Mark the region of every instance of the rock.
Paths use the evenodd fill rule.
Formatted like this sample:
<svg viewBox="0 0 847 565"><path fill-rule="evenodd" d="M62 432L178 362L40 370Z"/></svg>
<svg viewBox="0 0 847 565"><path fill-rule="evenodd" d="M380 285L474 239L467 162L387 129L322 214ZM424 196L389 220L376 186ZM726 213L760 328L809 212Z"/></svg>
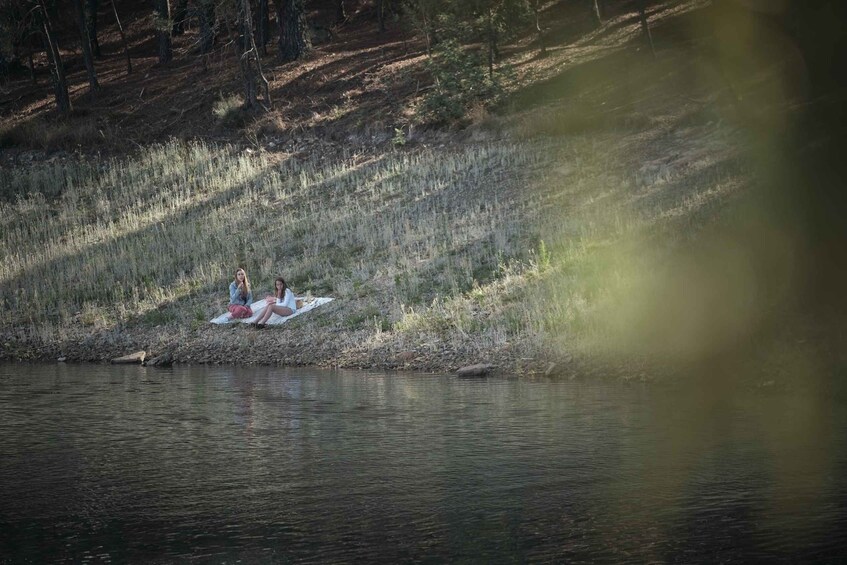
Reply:
<svg viewBox="0 0 847 565"><path fill-rule="evenodd" d="M464 377L485 376L492 372L496 367L490 364L475 364L458 369L456 374L460 377Z"/></svg>
<svg viewBox="0 0 847 565"><path fill-rule="evenodd" d="M143 363L146 355L146 351L139 351L134 353L120 357L112 359L110 363L117 364L139 364Z"/></svg>
<svg viewBox="0 0 847 565"><path fill-rule="evenodd" d="M62 357L57 358L57 362L62 363L66 361L66 357L62 356Z"/></svg>
<svg viewBox="0 0 847 565"><path fill-rule="evenodd" d="M173 355L170 353L165 353L147 361L146 365L148 366L169 367L173 365Z"/></svg>
<svg viewBox="0 0 847 565"><path fill-rule="evenodd" d="M417 353L413 351L403 351L396 356L397 361L402 362L407 362L411 361L417 357Z"/></svg>

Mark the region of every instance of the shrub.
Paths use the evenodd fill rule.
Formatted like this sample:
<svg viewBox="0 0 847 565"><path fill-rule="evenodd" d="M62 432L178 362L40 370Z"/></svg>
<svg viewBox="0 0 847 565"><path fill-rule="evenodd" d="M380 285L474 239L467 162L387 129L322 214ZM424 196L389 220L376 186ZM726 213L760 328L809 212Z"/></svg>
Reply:
<svg viewBox="0 0 847 565"><path fill-rule="evenodd" d="M503 91L498 75L489 76L481 62L478 54L465 50L454 40L446 40L437 47L433 57L427 63L427 67L434 80L434 85L425 95L418 108L418 115L423 121L438 122L456 122L464 120L470 108L481 104L490 105L500 98Z"/></svg>
<svg viewBox="0 0 847 565"><path fill-rule="evenodd" d="M221 125L225 127L239 127L245 123L246 115L243 104L243 100L240 96L236 94L225 96L221 94L219 99L213 105L212 110Z"/></svg>

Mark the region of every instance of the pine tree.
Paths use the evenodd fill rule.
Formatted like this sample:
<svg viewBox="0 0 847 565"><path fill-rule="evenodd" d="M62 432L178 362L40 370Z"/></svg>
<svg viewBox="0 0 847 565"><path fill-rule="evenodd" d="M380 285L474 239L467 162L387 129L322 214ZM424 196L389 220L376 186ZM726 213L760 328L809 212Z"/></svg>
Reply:
<svg viewBox="0 0 847 565"><path fill-rule="evenodd" d="M95 92L99 90L99 86L93 60L89 31L87 27L85 13L82 0L73 0L80 37L84 62L89 80L89 87L91 92Z"/></svg>
<svg viewBox="0 0 847 565"><path fill-rule="evenodd" d="M132 66L131 59L129 54L128 45L125 33L118 14L117 9L115 4L116 0L109 0L112 6L113 12L122 42L126 59L127 65L127 73L128 75L132 73Z"/></svg>
<svg viewBox="0 0 847 565"><path fill-rule="evenodd" d="M213 48L216 36L216 12L214 0L198 0L197 4L197 8L199 12L200 40L200 53L210 53Z"/></svg>
<svg viewBox="0 0 847 565"><path fill-rule="evenodd" d="M154 27L156 32L158 60L161 65L171 61L172 57L171 35L172 29L172 24L170 18L170 4L169 0L154 0Z"/></svg>
<svg viewBox="0 0 847 565"><path fill-rule="evenodd" d="M97 14L99 6L99 0L87 0L86 7L86 26L89 44L94 56L99 58L102 57L98 39L97 26Z"/></svg>
<svg viewBox="0 0 847 565"><path fill-rule="evenodd" d="M239 56L239 65L244 83L245 107L252 109L260 106L257 99L258 87L262 86L265 107L269 109L271 105L268 82L262 73L261 62L252 31L253 24L250 6L250 0L238 0L238 22L240 39L238 43L241 47L241 52Z"/></svg>
<svg viewBox="0 0 847 565"><path fill-rule="evenodd" d="M68 92L68 87L58 45L54 33L48 10L45 4L45 0L38 0L38 6L40 10L42 34L44 41L47 54L51 69L51 78L53 83L56 101L57 109L60 114L68 114L72 109L71 103Z"/></svg>
<svg viewBox="0 0 847 565"><path fill-rule="evenodd" d="M277 0L277 17L279 28L279 53L282 61L293 61L303 56L311 47L303 0Z"/></svg>

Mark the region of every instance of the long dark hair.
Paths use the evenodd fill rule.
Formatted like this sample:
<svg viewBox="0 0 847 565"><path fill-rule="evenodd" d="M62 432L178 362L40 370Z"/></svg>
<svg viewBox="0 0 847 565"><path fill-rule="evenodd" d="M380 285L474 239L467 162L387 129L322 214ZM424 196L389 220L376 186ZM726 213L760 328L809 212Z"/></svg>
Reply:
<svg viewBox="0 0 847 565"><path fill-rule="evenodd" d="M288 288L288 285L283 277L279 277L275 279L275 285L274 283L276 296L279 300L285 297L285 292ZM276 289L276 282L281 282L283 286L279 289Z"/></svg>

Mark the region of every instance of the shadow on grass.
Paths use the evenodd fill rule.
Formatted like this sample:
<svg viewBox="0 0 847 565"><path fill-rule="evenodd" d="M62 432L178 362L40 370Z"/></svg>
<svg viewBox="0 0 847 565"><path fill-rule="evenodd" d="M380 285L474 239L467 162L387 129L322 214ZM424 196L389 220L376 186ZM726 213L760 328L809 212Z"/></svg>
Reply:
<svg viewBox="0 0 847 565"><path fill-rule="evenodd" d="M80 312L87 302L107 307L126 302L134 303L144 299L151 290L158 288L168 289L178 284L182 276L219 259L221 255L230 255L229 260L234 266L247 258L237 248L237 239L247 240L239 216L233 215L214 227L210 240L221 247L216 256L199 257L195 249L201 241L191 239L202 232L192 226L203 224L208 228L210 214L232 206L244 193L244 188L263 175L262 171L250 179L217 194L206 200L174 211L168 216L143 228L88 246L83 250L27 268L4 283L2 302L16 314L6 322L12 324L39 323L43 317L48 321L62 321L60 316ZM45 281L78 281L59 290L57 299L65 302L33 312L32 304L43 303L37 297ZM150 255L149 261L136 253L146 246ZM192 289L192 293L203 292L203 287ZM236 239L231 234L240 234Z"/></svg>

